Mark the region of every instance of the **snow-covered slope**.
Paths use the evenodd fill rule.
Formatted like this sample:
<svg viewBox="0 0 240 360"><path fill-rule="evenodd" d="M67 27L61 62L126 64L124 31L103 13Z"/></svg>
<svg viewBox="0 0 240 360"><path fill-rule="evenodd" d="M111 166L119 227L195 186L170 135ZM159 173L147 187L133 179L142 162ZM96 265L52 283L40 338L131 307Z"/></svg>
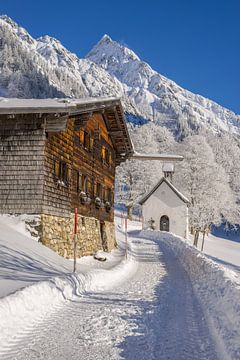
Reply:
<svg viewBox="0 0 240 360"><path fill-rule="evenodd" d="M200 133L206 138L212 149L217 162L223 166L230 178L231 185L235 192L239 193L235 174L239 175L236 159L238 159L240 131L240 116L203 97L185 90L172 81L154 71L148 64L144 62L131 50L112 40L106 34L90 52L85 59L80 59L74 54L67 50L58 40L48 36L44 36L37 39L32 38L27 31L6 16L1 16L0 24L0 96L26 98L82 97L115 96L121 96L128 122L141 125L140 129L130 126L132 139L137 151L146 153L155 152L180 152L180 143L174 144L175 140L183 140L186 136ZM130 165L132 173L139 172L141 179L143 170L147 175L137 191L140 195L159 180L159 166L152 164L140 164L136 161ZM219 146L219 135L226 146ZM123 172L126 165L118 171ZM231 152L229 146L233 144Z"/></svg>
<svg viewBox="0 0 240 360"><path fill-rule="evenodd" d="M93 62L87 59L80 59L74 54L70 52L57 40L48 36L41 37L36 40L29 35L26 30L17 25L16 23L6 16L0 16L0 48L1 52L0 65L0 83L1 95L12 97L32 97L36 98L55 97L81 97L90 96L94 97L101 96L119 96L123 97L127 110L131 112L138 113L133 108L129 99L125 98L122 85L119 81Z"/></svg>
<svg viewBox="0 0 240 360"><path fill-rule="evenodd" d="M80 59L74 54L69 51L56 39L49 36L45 36L35 39L24 29L7 16L0 16L0 49L2 55L0 59L0 83L1 95L13 97L60 97L69 96L73 97L92 96L122 96L126 112L131 115L130 119L141 124L148 120L153 120L159 125L168 127L177 135L184 135L196 132L200 128L210 129L214 132L223 131L228 131L239 134L240 125L239 116L215 103L199 95L194 94L182 88L172 81L154 71L148 64L144 62L131 50L112 40L106 34L90 52L85 59Z"/></svg>
<svg viewBox="0 0 240 360"><path fill-rule="evenodd" d="M89 265L89 257L84 261L80 260L78 274L67 274L67 261L61 258L36 242L31 245L20 233L24 232L20 225L16 226L16 219L10 217L5 219L6 229L1 221L1 248L9 247L8 242L15 245L7 258L24 282L28 279L38 282L0 300L0 359L9 359L78 359L107 358L117 359L127 353L129 359L154 359L239 359L240 312L239 303L239 277L233 272L210 260L182 239L170 234L153 231L136 231L140 228L131 222L129 230L127 260L124 255L125 238L123 229L117 225L117 236L120 249L114 251L105 263L95 261L91 270L84 271L84 266ZM9 276L14 278L14 273L8 269ZM16 239L11 238L15 231ZM99 270L98 263L104 267ZM143 348L150 351L143 352Z"/></svg>
<svg viewBox="0 0 240 360"><path fill-rule="evenodd" d="M138 56L131 50L112 40L109 36L105 35L95 47L90 52L86 57L93 61L118 79L124 85L124 89L131 98L143 117L162 123L168 123L176 129L187 124L193 130L199 127L209 127L216 131L221 130L229 131L239 133L240 125L240 117L212 101L183 89L174 82L161 75L155 71L146 63L140 60Z"/></svg>

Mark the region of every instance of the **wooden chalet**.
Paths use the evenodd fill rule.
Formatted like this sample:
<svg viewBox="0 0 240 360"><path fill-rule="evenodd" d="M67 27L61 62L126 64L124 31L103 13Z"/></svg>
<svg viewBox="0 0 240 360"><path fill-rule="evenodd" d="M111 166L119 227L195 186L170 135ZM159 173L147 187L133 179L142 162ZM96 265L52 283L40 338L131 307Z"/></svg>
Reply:
<svg viewBox="0 0 240 360"><path fill-rule="evenodd" d="M115 167L134 153L127 129L120 99L116 98L81 99L77 100L59 99L10 99L0 98L0 155L1 164L0 199L0 213L5 214L34 214L38 220L36 228L41 242L66 257L73 257L73 211L77 207L79 215L78 220L79 225L77 247L77 256L92 254L99 249L110 250L114 247L115 237L113 218Z"/></svg>

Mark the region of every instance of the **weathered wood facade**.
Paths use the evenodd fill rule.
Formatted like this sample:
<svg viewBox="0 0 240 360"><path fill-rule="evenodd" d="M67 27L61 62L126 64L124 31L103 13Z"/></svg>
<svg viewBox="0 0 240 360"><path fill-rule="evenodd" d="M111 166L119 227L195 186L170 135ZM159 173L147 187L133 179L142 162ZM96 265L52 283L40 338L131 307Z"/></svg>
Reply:
<svg viewBox="0 0 240 360"><path fill-rule="evenodd" d="M113 215L115 167L132 154L132 147L127 130L121 105L120 99L102 99L76 100L67 102L55 100L18 100L10 99L0 105L0 158L1 164L0 173L1 177L0 186L0 212L18 214L37 214L42 216L41 231L41 241L65 256L72 257L72 216L74 209L78 208L80 225L79 242L78 252L79 256L93 252L102 247L102 223L107 229L110 243L113 244ZM91 227L88 233L86 223ZM92 241L93 247L88 243Z"/></svg>

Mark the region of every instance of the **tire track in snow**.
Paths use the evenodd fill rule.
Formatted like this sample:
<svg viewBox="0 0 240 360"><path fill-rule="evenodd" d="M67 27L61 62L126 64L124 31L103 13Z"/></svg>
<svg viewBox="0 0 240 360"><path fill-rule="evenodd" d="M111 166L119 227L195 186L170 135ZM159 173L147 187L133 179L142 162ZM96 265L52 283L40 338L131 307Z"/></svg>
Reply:
<svg viewBox="0 0 240 360"><path fill-rule="evenodd" d="M138 239L136 232L133 241L134 254L139 262L138 272L130 279L110 292L96 293L89 294L75 301L66 301L65 306L35 328L31 334L21 340L6 353L2 359L30 360L39 359L49 360L82 359L86 360L97 359L113 359L143 360L147 359L194 360L214 360L221 359L216 352L215 346L205 320L203 312L195 296L188 276L178 261L167 247L160 243L160 247L155 243L146 239Z"/></svg>

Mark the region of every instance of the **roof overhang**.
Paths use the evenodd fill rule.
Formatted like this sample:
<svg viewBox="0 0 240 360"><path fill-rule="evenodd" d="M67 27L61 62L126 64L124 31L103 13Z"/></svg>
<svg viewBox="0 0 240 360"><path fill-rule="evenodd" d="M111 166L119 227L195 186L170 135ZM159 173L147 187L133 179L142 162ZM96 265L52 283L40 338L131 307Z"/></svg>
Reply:
<svg viewBox="0 0 240 360"><path fill-rule="evenodd" d="M65 114L83 113L87 111L96 111L110 106L121 100L118 98L111 97L107 98L101 97L99 98L94 98L72 99L64 98L56 99L30 99L8 98L0 98L0 114L32 114L34 113L38 114L53 113L67 113Z"/></svg>
<svg viewBox="0 0 240 360"><path fill-rule="evenodd" d="M139 160L154 160L172 162L176 162L181 161L183 160L183 156L179 155L163 154L139 154L141 153L134 152L132 156L132 159Z"/></svg>
<svg viewBox="0 0 240 360"><path fill-rule="evenodd" d="M81 123L82 123L95 113L101 113L103 116L108 130L116 151L116 164L118 165L122 162L131 157L134 151L127 127L125 117L120 98L111 97L105 98L98 98L72 99L26 99L0 98L0 115L9 115L9 117L13 118L18 115L29 114L36 114L46 117L46 130L55 132L58 131L64 131L68 118L72 118Z"/></svg>

